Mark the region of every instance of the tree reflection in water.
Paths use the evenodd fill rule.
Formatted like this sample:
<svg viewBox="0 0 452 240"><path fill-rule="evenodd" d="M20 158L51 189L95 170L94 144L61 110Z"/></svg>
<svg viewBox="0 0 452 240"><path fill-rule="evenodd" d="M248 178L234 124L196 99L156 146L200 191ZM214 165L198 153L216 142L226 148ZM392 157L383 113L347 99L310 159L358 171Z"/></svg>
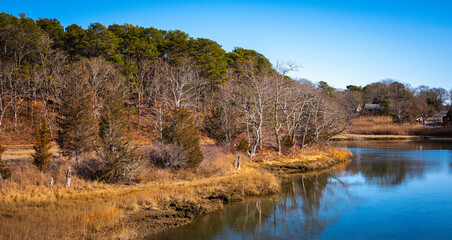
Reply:
<svg viewBox="0 0 452 240"><path fill-rule="evenodd" d="M421 184L421 190L436 194L432 200L423 196L422 201L430 202L435 204L427 204L423 207L435 212L442 219L450 219L446 210L444 217L435 206L438 202L447 202L450 198L447 194L447 190L441 188L435 181L450 180L440 174L445 172L452 175L452 144L441 143L438 147L434 142L397 143L370 143L364 148L356 147L351 149L357 157L348 165L332 171L292 176L283 183L281 194L268 198L264 198L226 205L222 212L206 215L188 226L166 232L150 239L310 239L325 235L330 237L337 232L331 233L327 228L337 222L342 214L356 205L373 206L367 202L370 197L378 197L388 192L384 189L391 188L398 193L395 198L385 194L384 199L393 199L388 205L384 201L376 202L393 214L399 210L398 206L411 207L416 213L420 198L413 198L417 193L411 184L409 191L404 191L400 186L409 183ZM345 222L352 221L358 225L367 216L359 215L353 215L352 220L343 218ZM435 187L430 191L426 191L425 187L426 181L414 181L429 178ZM389 223L400 224L400 219L385 218L387 222L387 227L392 227ZM433 221L432 225L428 229L435 228L447 233L444 229L438 227L437 221ZM411 201L416 206L411 206L402 200L397 199L401 196ZM375 229L373 233L383 234L392 232ZM364 208L361 212L369 215L372 211ZM411 236L402 230L403 234L396 236ZM425 219L418 223L421 227L425 223ZM410 212L402 212L406 218ZM363 191L370 191L370 195ZM360 198L354 196L359 193ZM387 212L379 216L384 217ZM353 228L347 230L354 232Z"/></svg>
<svg viewBox="0 0 452 240"><path fill-rule="evenodd" d="M423 161L422 151L409 150L399 151L385 151L381 149L376 150L372 149L359 149L354 152L356 158L347 168L347 172L350 174L362 174L364 177L367 184L376 184L382 186L390 186L403 184L408 180L415 178L421 178L424 174L426 170L436 170L441 167L439 161Z"/></svg>
<svg viewBox="0 0 452 240"><path fill-rule="evenodd" d="M249 200L244 202L227 205L222 212L210 214L187 226L154 236L150 239L303 239L317 236L330 224L335 222L343 210L357 201L348 193L348 185L335 177L336 173L330 171L301 176L293 176L283 184L281 194L268 199Z"/></svg>

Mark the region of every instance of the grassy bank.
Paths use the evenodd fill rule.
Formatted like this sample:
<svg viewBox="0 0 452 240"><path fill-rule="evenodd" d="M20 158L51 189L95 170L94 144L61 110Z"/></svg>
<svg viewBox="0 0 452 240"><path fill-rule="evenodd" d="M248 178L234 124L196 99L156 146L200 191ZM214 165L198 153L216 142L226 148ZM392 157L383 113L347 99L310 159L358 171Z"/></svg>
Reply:
<svg viewBox="0 0 452 240"><path fill-rule="evenodd" d="M264 154L260 155L257 160L250 165L256 168L265 170L280 175L284 175L296 173L304 173L312 171L316 171L326 169L331 167L348 161L353 158L353 154L348 149L324 148L322 149L313 149L307 150L302 154L294 156L280 156L274 153Z"/></svg>
<svg viewBox="0 0 452 240"><path fill-rule="evenodd" d="M60 168L60 172L54 173L56 185L52 187L48 186L48 175L40 173L33 165L22 165L12 169L14 178L3 182L0 198L0 239L131 239L142 238L154 232L187 224L199 215L222 209L224 202L239 201L247 197L269 195L279 192L280 182L278 177L281 173L300 172L326 168L344 161L352 156L348 151L325 148L307 151L299 155L292 157L263 153L257 156L253 162L244 159L244 164L241 170L234 170L231 164L236 154L225 154L209 160L205 165L201 165L197 171L158 169L152 169L147 172L143 183L131 185L114 185L82 180L74 175L72 188L64 188L64 167Z"/></svg>
<svg viewBox="0 0 452 240"><path fill-rule="evenodd" d="M429 126L424 126L420 124L394 123L391 117L385 116L367 116L365 117L359 117L352 120L350 125L347 130L345 135L336 137L335 140L356 140L352 138L367 140L415 140L424 136L447 137L452 137L452 127L443 127L439 126L435 127Z"/></svg>

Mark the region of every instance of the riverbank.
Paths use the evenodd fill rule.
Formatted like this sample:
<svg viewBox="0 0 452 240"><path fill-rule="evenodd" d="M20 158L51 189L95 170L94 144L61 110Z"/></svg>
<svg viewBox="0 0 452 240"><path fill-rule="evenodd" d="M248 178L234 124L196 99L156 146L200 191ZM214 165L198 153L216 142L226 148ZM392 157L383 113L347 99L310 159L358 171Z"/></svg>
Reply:
<svg viewBox="0 0 452 240"><path fill-rule="evenodd" d="M297 173L306 173L312 171L317 171L327 169L341 163L349 161L353 158L353 154L349 151L345 149L328 148L317 152L315 154L311 153L300 154L295 156L281 156L275 153L266 154L260 155L251 165L252 167L265 170L281 176Z"/></svg>
<svg viewBox="0 0 452 240"><path fill-rule="evenodd" d="M424 139L420 136L406 135L388 135L360 134L342 134L334 137L329 140L334 141L375 141L373 140L382 141L403 140L415 141Z"/></svg>
<svg viewBox="0 0 452 240"><path fill-rule="evenodd" d="M29 166L21 166L20 170L15 170L16 175L23 174L11 183L6 180L2 186L0 202L0 239L139 239L156 232L181 226L189 223L198 216L222 209L224 203L243 200L248 197L273 195L280 190L279 176L285 172L304 172L329 167L345 161L344 156L348 156L347 150L323 149L292 157L263 154L256 156L255 161L249 163L245 160L241 170L233 170L231 163L229 171L208 175L182 170L177 171L153 170L155 179L149 182L132 185L112 185L95 182L87 182L74 176L73 187L68 189L60 184L50 188L45 182L46 177ZM30 184L19 183L27 180ZM230 161L233 155L225 160ZM64 171L59 174L64 176Z"/></svg>

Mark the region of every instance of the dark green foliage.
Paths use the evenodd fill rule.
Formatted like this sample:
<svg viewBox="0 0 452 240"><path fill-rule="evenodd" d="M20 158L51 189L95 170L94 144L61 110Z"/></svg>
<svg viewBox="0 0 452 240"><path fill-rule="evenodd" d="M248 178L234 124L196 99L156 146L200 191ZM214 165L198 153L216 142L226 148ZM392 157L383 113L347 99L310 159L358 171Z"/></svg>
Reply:
<svg viewBox="0 0 452 240"><path fill-rule="evenodd" d="M92 87L88 83L86 73L80 69L74 68L65 86L62 90L61 103L61 110L57 122L60 128L58 132L57 142L64 155L74 155L78 161L79 154L92 150L95 148L97 141L97 127L98 125L94 117L93 97L94 91Z"/></svg>
<svg viewBox="0 0 452 240"><path fill-rule="evenodd" d="M250 146L248 141L242 138L239 144L236 148L236 150L244 152L246 152L250 150Z"/></svg>
<svg viewBox="0 0 452 240"><path fill-rule="evenodd" d="M267 69L272 66L270 62L264 55L253 50L246 49L238 47L236 47L233 51L227 54L227 58L228 66L238 72L240 72L240 65L241 65L249 61L253 61L256 65L256 69L254 70L261 71Z"/></svg>
<svg viewBox="0 0 452 240"><path fill-rule="evenodd" d="M225 141L226 139L226 134L222 126L223 126L222 121L223 118L221 108L217 108L219 109L213 109L211 112L211 116L205 118L204 123L204 130L208 137L214 139L217 143L221 143Z"/></svg>
<svg viewBox="0 0 452 240"><path fill-rule="evenodd" d="M64 39L64 48L68 54L70 59L74 61L79 59L85 55L85 50L87 46L86 34L85 30L81 27L75 24L73 24L67 27L66 26L66 31Z"/></svg>
<svg viewBox="0 0 452 240"><path fill-rule="evenodd" d="M53 19L41 18L36 21L36 23L40 28L46 32L53 41L53 46L55 49L58 48L62 48L64 45L64 37L65 31L64 33L64 28L61 24L57 19Z"/></svg>
<svg viewBox="0 0 452 240"><path fill-rule="evenodd" d="M226 58L226 52L222 49L220 45L214 41L207 39L202 38L198 38L195 43L193 54L195 61L197 62L196 65L200 70L201 76L207 79L211 80L211 83L220 82L225 78L226 69L227 65Z"/></svg>
<svg viewBox="0 0 452 240"><path fill-rule="evenodd" d="M34 64L41 49L43 32L36 24L33 19L24 17L20 19L14 16L4 13L0 13L0 50L1 48L0 55L2 61L8 61L6 60L14 61L19 66Z"/></svg>
<svg viewBox="0 0 452 240"><path fill-rule="evenodd" d="M353 85L350 85L346 86L346 89L350 91L358 91L362 92L363 90L364 89L360 86Z"/></svg>
<svg viewBox="0 0 452 240"><path fill-rule="evenodd" d="M179 30L169 31L165 32L163 41L159 48L160 53L162 59L168 62L172 65L174 65L181 61L185 57L190 56L193 50L195 43L194 39L184 32Z"/></svg>
<svg viewBox="0 0 452 240"><path fill-rule="evenodd" d="M281 144L283 147L288 149L293 147L294 145L294 143L292 137L288 135L284 135L286 136L283 136L281 140Z"/></svg>
<svg viewBox="0 0 452 240"><path fill-rule="evenodd" d="M119 47L119 39L110 31L103 25L99 23L92 23L86 31L86 41L87 43L84 56L89 57L103 57L109 61L115 63L121 63L122 61L121 56L117 50Z"/></svg>
<svg viewBox="0 0 452 240"><path fill-rule="evenodd" d="M32 156L33 158L33 164L41 171L46 171L50 162L52 155L49 151L51 147L51 140L49 135L50 131L48 127L45 119L43 118L40 124L36 124L35 129L35 143L33 148L35 152Z"/></svg>
<svg viewBox="0 0 452 240"><path fill-rule="evenodd" d="M11 172L9 168L4 166L3 161L2 163L2 158L1 158L3 153L4 153L5 150L3 146L0 145L0 174L3 180L4 179L9 178L11 176Z"/></svg>
<svg viewBox="0 0 452 240"><path fill-rule="evenodd" d="M114 24L108 27L109 32L110 31L120 40L118 50L123 56L125 61L138 61L146 59L147 60L156 60L158 56L157 45L156 41L149 34L149 30L145 28L126 24L122 25Z"/></svg>
<svg viewBox="0 0 452 240"><path fill-rule="evenodd" d="M117 182L130 181L136 179L140 171L141 163L139 157L134 154L127 138L127 130L124 119L125 115L125 110L122 93L119 89L111 86L108 86L106 90L103 106L101 110L101 116L99 126L100 148L100 156L103 161L103 166L101 176L102 179L108 182Z"/></svg>
<svg viewBox="0 0 452 240"><path fill-rule="evenodd" d="M333 97L333 94L335 89L333 87L329 86L329 84L328 83L324 81L320 81L318 85L320 89L324 90L324 91L328 96Z"/></svg>
<svg viewBox="0 0 452 240"><path fill-rule="evenodd" d="M202 161L204 157L202 152L201 152L199 140L199 135L194 122L192 114L188 110L181 108L175 108L171 114L171 115L167 117L165 123L163 127L163 139L165 143L170 144L175 144L182 147L184 152L188 167L192 168L196 168Z"/></svg>

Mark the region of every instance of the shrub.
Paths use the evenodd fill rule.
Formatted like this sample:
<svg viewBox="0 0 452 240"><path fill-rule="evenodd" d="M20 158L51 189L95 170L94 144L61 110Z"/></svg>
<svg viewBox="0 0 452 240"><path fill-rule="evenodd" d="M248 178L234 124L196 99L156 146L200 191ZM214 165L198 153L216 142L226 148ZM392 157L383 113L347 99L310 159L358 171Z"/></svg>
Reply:
<svg viewBox="0 0 452 240"><path fill-rule="evenodd" d="M3 148L0 144L0 174L3 179L9 178L11 176L11 172L9 168L4 166L1 158L2 155L5 150L4 147Z"/></svg>
<svg viewBox="0 0 452 240"><path fill-rule="evenodd" d="M33 164L41 171L46 171L50 162L52 155L49 151L51 147L51 140L49 135L50 131L47 124L46 120L43 118L40 124L36 124L35 129L35 143L33 148L35 152L32 156L33 158Z"/></svg>
<svg viewBox="0 0 452 240"><path fill-rule="evenodd" d="M175 108L171 115L167 117L165 123L163 127L163 139L166 144L173 144L181 147L184 153L186 161L186 166L192 168L196 168L202 161L204 157L202 152L200 148L198 132L194 123L192 115L189 111L182 108Z"/></svg>
<svg viewBox="0 0 452 240"><path fill-rule="evenodd" d="M146 154L148 157L150 163L155 166L162 168L173 168L177 169L182 168L187 166L187 159L185 155L184 150L181 146L175 144L165 145L167 144L162 144L157 147L151 150Z"/></svg>
<svg viewBox="0 0 452 240"><path fill-rule="evenodd" d="M236 150L246 152L250 150L250 146L248 141L242 138L239 144L236 148Z"/></svg>
<svg viewBox="0 0 452 240"><path fill-rule="evenodd" d="M282 146L287 149L293 148L294 144L292 137L288 135L286 135L282 137L281 142Z"/></svg>

